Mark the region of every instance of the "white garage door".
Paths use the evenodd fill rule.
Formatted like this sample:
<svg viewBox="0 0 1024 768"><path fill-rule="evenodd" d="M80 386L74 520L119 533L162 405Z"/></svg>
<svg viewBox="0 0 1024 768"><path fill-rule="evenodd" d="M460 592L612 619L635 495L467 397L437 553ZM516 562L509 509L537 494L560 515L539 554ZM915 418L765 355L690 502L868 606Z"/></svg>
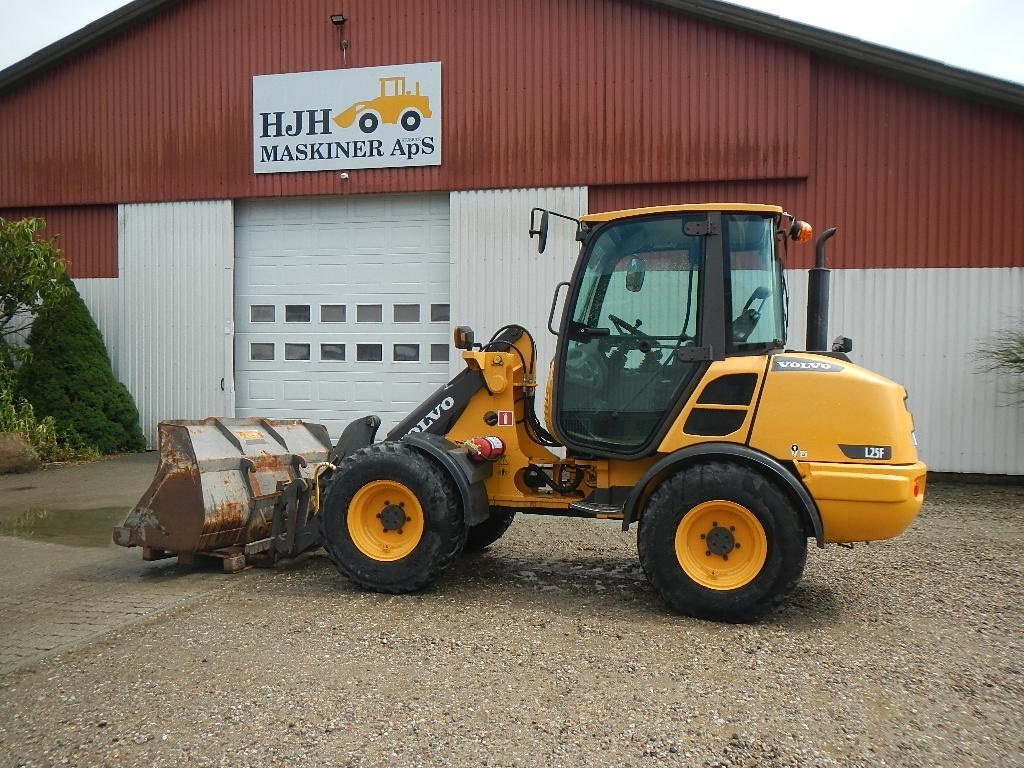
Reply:
<svg viewBox="0 0 1024 768"><path fill-rule="evenodd" d="M449 293L449 224L448 195L280 199L242 202L236 208L235 321L236 415L302 419L325 424L334 439L351 420L371 413L382 417L381 436L447 379L450 350Z"/></svg>

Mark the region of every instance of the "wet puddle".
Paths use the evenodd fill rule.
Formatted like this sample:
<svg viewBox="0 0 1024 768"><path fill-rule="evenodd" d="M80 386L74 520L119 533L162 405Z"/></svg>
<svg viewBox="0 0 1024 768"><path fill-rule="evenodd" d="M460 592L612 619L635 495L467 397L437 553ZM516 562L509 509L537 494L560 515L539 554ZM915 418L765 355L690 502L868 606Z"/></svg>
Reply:
<svg viewBox="0 0 1024 768"><path fill-rule="evenodd" d="M96 547L114 546L112 540L112 531L114 527L123 523L128 512L124 506L86 510L55 511L43 510L28 510L16 518L0 522L0 534L44 542L73 546Z"/></svg>

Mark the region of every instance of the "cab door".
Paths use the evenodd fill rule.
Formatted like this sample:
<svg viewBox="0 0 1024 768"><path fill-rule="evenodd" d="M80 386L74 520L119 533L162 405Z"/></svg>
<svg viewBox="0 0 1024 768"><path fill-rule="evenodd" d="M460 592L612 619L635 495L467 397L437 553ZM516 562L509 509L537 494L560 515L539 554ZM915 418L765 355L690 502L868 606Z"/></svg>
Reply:
<svg viewBox="0 0 1024 768"><path fill-rule="evenodd" d="M686 394L709 364L701 344L708 213L646 216L608 223L593 233L578 264L563 319L554 390L553 416L556 435L570 448L593 455L638 456L649 452L684 401Z"/></svg>

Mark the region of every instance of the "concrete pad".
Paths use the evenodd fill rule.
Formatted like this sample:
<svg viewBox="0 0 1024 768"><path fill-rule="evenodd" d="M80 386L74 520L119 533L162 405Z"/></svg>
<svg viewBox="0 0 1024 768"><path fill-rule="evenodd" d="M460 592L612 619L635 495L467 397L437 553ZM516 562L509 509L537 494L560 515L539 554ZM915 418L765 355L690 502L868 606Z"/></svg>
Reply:
<svg viewBox="0 0 1024 768"><path fill-rule="evenodd" d="M158 452L154 451L103 458L97 461L49 464L40 470L29 474L0 475L0 521L13 519L29 510L66 511L124 507L126 513L138 501L154 476L159 460Z"/></svg>

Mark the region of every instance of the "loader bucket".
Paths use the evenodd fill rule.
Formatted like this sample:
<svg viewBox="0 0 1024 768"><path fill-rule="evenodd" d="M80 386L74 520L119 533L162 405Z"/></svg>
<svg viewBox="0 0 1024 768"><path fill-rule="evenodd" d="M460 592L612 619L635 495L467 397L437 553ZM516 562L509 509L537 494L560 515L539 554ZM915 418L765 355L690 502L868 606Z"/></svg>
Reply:
<svg viewBox="0 0 1024 768"><path fill-rule="evenodd" d="M125 547L142 546L144 559L155 559L176 554L181 560L197 553L228 553L237 560L244 552L261 549L253 543L269 540L275 505L286 486L296 479L312 480L318 466L327 461L331 446L326 429L322 425L293 420L270 420L258 418L209 418L201 421L167 420L158 425L160 463L150 487L128 515L123 525L114 529L114 542Z"/></svg>

